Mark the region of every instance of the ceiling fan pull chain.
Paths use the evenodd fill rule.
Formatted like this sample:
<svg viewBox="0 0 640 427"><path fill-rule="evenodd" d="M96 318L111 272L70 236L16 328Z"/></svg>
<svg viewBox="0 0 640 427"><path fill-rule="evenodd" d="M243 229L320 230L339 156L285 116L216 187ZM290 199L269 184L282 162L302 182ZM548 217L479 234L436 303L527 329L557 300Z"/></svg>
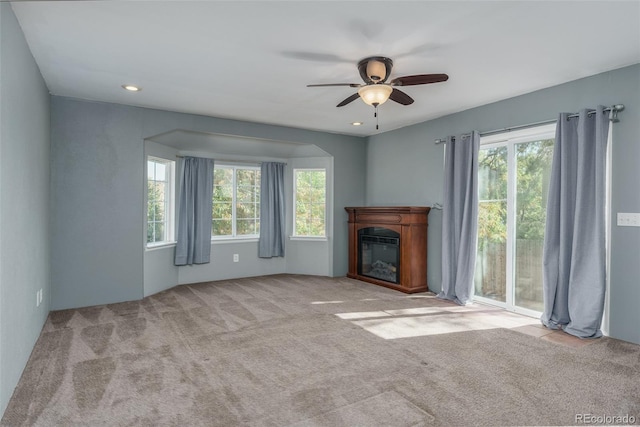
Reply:
<svg viewBox="0 0 640 427"><path fill-rule="evenodd" d="M374 108L374 116L376 119L376 130L380 129L379 128L378 124L378 120L377 105L375 105Z"/></svg>

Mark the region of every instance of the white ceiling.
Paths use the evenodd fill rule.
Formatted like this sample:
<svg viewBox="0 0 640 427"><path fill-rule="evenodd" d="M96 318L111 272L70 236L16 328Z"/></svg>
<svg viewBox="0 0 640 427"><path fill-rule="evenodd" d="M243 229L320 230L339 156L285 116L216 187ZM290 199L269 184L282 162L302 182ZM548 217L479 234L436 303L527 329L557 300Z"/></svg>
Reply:
<svg viewBox="0 0 640 427"><path fill-rule="evenodd" d="M465 1L356 1L352 2L322 1L275 2L169 1L28 1L11 3L51 94L355 135L376 134L373 108L358 100L338 109L335 105L356 91L348 87L306 88L310 83L361 82L356 65L361 58L379 54L395 60L391 77L428 73L447 73L449 82L403 88L416 102L408 107L389 101L379 108L380 132L386 131L628 65L640 62L640 1ZM144 89L138 93L125 92L120 86L124 84L137 84ZM353 121L365 122L360 128L349 125Z"/></svg>

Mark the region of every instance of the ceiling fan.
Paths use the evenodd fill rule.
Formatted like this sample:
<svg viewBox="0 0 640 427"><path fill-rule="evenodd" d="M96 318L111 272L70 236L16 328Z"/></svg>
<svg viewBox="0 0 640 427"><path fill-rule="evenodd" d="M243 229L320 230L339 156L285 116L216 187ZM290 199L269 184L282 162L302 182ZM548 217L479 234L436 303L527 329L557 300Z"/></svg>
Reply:
<svg viewBox="0 0 640 427"><path fill-rule="evenodd" d="M359 98L369 105L376 107L390 99L402 105L410 105L415 101L404 92L394 87L397 86L407 86L428 84L447 81L449 76L445 74L423 74L397 77L386 83L393 66L393 62L390 58L379 56L375 56L362 59L357 66L360 75L365 84L353 83L343 83L311 84L306 87L346 86L358 88L358 92L345 99L336 106L341 107L346 105Z"/></svg>

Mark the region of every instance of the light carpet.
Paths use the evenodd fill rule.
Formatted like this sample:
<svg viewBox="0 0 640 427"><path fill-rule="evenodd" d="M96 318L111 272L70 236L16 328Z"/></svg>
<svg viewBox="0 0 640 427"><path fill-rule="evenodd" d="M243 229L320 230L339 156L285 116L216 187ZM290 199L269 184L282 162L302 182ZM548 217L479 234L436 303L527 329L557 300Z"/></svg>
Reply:
<svg viewBox="0 0 640 427"><path fill-rule="evenodd" d="M517 327L538 321L485 307L459 307L424 294L408 295L351 279L288 275L280 275L180 286L138 301L51 312L2 420L2 426L110 425L117 426L332 426L574 425L577 414L630 415L640 422L640 346L605 337L581 348L569 348L517 332Z"/></svg>

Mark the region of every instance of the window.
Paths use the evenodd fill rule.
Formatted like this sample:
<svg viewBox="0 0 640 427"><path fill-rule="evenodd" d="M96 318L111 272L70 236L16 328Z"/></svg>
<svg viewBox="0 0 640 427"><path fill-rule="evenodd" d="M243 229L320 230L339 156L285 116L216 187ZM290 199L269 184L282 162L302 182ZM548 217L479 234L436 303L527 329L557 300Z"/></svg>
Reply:
<svg viewBox="0 0 640 427"><path fill-rule="evenodd" d="M150 156L147 159L147 246L153 246L173 241L173 216L174 211L173 194L173 178L175 167L175 162Z"/></svg>
<svg viewBox="0 0 640 427"><path fill-rule="evenodd" d="M326 237L326 232L325 220L326 212L326 169L294 169L294 236L303 237Z"/></svg>
<svg viewBox="0 0 640 427"><path fill-rule="evenodd" d="M546 201L554 144L554 124L521 131L482 138L479 156L479 199L478 242L475 278L475 298L521 313L536 315L543 310L542 289L542 252L546 214Z"/></svg>
<svg viewBox="0 0 640 427"><path fill-rule="evenodd" d="M238 166L216 165L214 169L214 180L212 222L212 238L227 237L255 237L259 236L260 216L260 168L256 166Z"/></svg>

